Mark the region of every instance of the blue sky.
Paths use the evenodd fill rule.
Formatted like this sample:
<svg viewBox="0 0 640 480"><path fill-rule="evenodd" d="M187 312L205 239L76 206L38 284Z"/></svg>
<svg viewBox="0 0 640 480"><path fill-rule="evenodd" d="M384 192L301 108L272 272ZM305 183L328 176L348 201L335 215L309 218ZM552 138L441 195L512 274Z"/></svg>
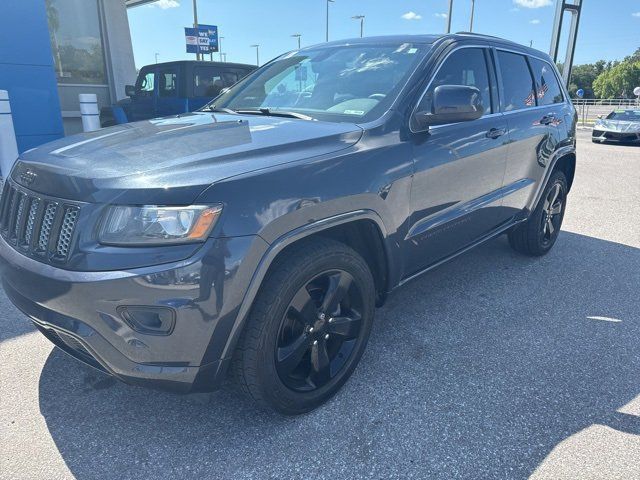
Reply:
<svg viewBox="0 0 640 480"><path fill-rule="evenodd" d="M263 63L283 52L296 48L297 40L290 35L302 33L302 46L323 42L325 38L325 0L198 0L199 23L218 25L228 62L255 63L255 50L249 45L260 44L260 61ZM330 6L330 39L352 38L359 35L359 22L350 18L355 15L365 15L365 36L392 34L442 33L446 30L448 0L336 0ZM583 0L584 5L581 20L575 59L576 64L592 62L601 58L608 60L621 59L640 46L640 0ZM129 9L129 19L137 68L154 62L156 52L160 61L195 58L195 54L185 54L183 27L193 24L192 0L160 0L154 4ZM475 0L474 31L502 37L524 44L532 42L534 47L548 52L556 0ZM452 31L468 30L471 0L454 0L454 11L452 17Z"/></svg>

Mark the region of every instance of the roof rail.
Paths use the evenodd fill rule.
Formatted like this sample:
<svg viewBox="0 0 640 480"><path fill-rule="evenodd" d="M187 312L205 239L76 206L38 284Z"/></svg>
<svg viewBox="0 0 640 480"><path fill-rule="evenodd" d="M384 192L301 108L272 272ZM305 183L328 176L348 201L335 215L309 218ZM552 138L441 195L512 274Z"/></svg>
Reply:
<svg viewBox="0 0 640 480"><path fill-rule="evenodd" d="M462 31L455 32L455 34L471 35L476 36L491 38L495 38L497 39L504 40L506 39L501 38L496 36L484 34L479 33L475 32ZM509 41L509 40L505 40L507 41Z"/></svg>

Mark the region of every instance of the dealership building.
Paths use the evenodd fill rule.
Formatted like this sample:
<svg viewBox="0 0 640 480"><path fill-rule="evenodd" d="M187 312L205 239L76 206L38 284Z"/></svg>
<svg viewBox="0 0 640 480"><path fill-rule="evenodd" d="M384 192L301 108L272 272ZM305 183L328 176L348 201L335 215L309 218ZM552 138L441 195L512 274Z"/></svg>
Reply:
<svg viewBox="0 0 640 480"><path fill-rule="evenodd" d="M78 94L93 93L97 95L99 106L108 105L125 97L125 85L134 83L136 72L126 9L155 0L17 0L3 3L0 9L0 90L8 90L18 148L21 152L57 138L82 131Z"/></svg>

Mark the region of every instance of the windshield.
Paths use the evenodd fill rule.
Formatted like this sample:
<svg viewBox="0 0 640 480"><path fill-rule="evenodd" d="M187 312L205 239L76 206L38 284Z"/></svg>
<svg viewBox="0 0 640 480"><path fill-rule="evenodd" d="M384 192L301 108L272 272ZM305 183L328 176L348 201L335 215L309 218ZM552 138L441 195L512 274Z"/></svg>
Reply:
<svg viewBox="0 0 640 480"><path fill-rule="evenodd" d="M426 44L397 43L393 44L362 44L316 47L293 52L282 56L269 63L214 100L208 107L214 109L228 109L241 112L246 110L268 114L283 112L296 113L311 119L343 122L369 121L382 115L395 99L411 74L430 46Z"/></svg>
<svg viewBox="0 0 640 480"><path fill-rule="evenodd" d="M607 117L607 119L615 120L632 121L640 121L640 110L617 110L610 113Z"/></svg>

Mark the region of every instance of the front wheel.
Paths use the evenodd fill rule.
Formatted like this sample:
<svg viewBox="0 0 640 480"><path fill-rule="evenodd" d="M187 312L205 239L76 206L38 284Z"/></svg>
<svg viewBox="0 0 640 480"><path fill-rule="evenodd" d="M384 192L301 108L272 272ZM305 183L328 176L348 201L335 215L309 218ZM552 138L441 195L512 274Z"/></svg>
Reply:
<svg viewBox="0 0 640 480"><path fill-rule="evenodd" d="M266 278L252 309L235 354L232 368L236 381L244 392L258 404L288 415L300 414L314 409L333 396L352 374L365 348L370 332L375 306L375 290L372 275L365 261L353 250L344 244L328 239L316 239L295 245L280 257Z"/></svg>
<svg viewBox="0 0 640 480"><path fill-rule="evenodd" d="M546 254L553 246L558 236L564 216L568 189L565 174L560 171L554 171L551 176L536 207L527 221L519 225L508 233L509 242L513 249L526 255L539 256Z"/></svg>

